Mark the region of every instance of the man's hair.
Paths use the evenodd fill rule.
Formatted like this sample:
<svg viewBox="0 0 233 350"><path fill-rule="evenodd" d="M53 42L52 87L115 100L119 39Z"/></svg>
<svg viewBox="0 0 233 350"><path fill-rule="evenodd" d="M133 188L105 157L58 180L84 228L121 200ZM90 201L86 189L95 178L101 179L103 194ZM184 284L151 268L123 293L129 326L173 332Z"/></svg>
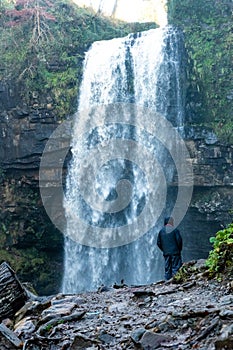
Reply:
<svg viewBox="0 0 233 350"><path fill-rule="evenodd" d="M166 217L164 220L164 225L170 224L173 225L174 224L174 220L173 217Z"/></svg>

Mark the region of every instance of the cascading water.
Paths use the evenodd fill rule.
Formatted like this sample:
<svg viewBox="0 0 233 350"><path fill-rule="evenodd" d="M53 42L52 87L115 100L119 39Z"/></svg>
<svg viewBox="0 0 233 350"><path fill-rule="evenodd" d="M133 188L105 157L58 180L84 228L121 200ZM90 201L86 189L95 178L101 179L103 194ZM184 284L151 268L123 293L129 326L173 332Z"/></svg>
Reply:
<svg viewBox="0 0 233 350"><path fill-rule="evenodd" d="M137 131L137 112L134 116L132 125L121 126L108 122L108 118L103 114L103 121L102 125L91 131L84 152L79 137L81 131L86 132L91 125L91 119L100 117L93 113L88 112L97 106L110 106L110 111L106 108L106 114L111 113L111 106L120 103L129 104L133 103L164 115L175 127L182 128L184 115L183 110L183 71L181 59L182 43L179 32L171 27L165 27L131 35L122 38L94 43L86 56L84 64L84 73L79 95L79 112L74 124L72 147L73 159L71 163L67 180L67 186L66 197L64 205L67 219L67 229L65 243L65 262L63 288L63 293L73 293L95 289L102 285L110 285L123 279L128 284L141 284L150 283L163 277L163 263L156 244L156 233L162 221L162 214L156 225L144 235L128 245L102 248L88 246L79 243L78 235L88 235L88 231L79 233L74 218L75 212L92 227L116 228L129 225L134 218L140 215L148 194L144 173L137 164L132 164L128 158L121 159L117 157L106 162L95 177L95 189L105 200L111 208L111 201L115 202L120 193L116 190L117 184L125 178L132 186L131 192L123 189L121 193L123 198L125 192L130 193L131 203L125 203L126 210L110 210L103 213L96 209L92 209L89 204L81 201L79 189L86 176L86 171L79 176L81 159L85 158L85 152L89 151L100 142L105 143L113 136L118 139L132 139L136 142L141 138L146 146L151 150L162 165L166 180L171 182L174 175L174 166L168 153L155 138ZM161 173L156 173L155 169L151 170L148 163L144 166L148 173L155 173L154 187L162 185L155 179L161 177ZM168 200L163 212L170 212L172 205L172 200ZM139 161L143 162L143 153L138 152ZM100 160L94 157L93 163L99 164ZM87 195L92 188L88 188L82 194Z"/></svg>

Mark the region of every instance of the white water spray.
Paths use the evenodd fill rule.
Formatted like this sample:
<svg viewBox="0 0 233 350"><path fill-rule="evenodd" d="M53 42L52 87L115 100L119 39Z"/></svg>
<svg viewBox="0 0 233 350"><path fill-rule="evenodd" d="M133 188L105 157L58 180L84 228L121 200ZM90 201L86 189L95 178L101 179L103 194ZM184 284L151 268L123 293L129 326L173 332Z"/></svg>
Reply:
<svg viewBox="0 0 233 350"><path fill-rule="evenodd" d="M123 225L129 225L135 216L139 215L149 192L143 172L137 165L133 164L126 158L119 160L119 156L103 165L95 180L95 190L108 201L111 209L111 201L117 198L115 189L118 182L125 178L132 184L131 203L125 212L120 211L120 215L104 214L97 210L92 210L85 205L81 208L76 190L80 187L80 160L85 156L79 139L80 131L86 132L91 124L91 118L99 118L96 114L86 114L85 111L96 106L123 103L129 104L133 102L137 105L163 115L176 127L181 127L183 123L182 66L181 62L179 33L171 27L165 27L113 40L97 42L93 44L85 58L83 80L80 88L79 105L79 112L75 121L72 146L73 160L68 174L66 199L64 204L67 218L67 237L65 241L65 268L63 284L63 293L72 293L95 289L102 285L110 285L123 279L128 284L141 284L153 282L161 278L163 266L156 244L156 231L158 227L152 228L143 236L134 242L126 245L113 248L98 248L90 247L77 243L73 238L79 235L86 235L88 232L78 232L73 220L75 210L81 210L82 219L88 221L90 226L113 227L117 228ZM104 116L103 125L107 125L92 132L86 151L90 149L92 143L107 143L113 133L117 138L127 138L129 134L137 143L141 137L144 143L155 155L158 161L163 165L167 183L172 181L174 168L165 149L151 137L146 136L136 130L137 125L141 125L141 120L137 120L137 115L133 121L133 127L124 126L123 129L108 123L108 117ZM161 183L155 179L162 179L161 173L151 166L149 162L144 161L144 168L146 175L155 175L154 187L160 187ZM144 155L139 149L138 161L143 163ZM163 209L169 211L172 205L171 200ZM93 163L97 166L101 159L94 159ZM85 195L91 190L87 187ZM160 122L155 119L154 124ZM152 203L156 207L156 200ZM161 224L161 220L156 223Z"/></svg>

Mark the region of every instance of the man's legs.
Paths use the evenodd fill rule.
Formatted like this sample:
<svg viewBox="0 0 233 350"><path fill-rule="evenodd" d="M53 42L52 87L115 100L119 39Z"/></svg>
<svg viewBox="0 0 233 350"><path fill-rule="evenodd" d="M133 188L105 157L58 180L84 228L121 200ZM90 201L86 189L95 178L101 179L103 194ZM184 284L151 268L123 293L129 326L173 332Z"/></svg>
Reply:
<svg viewBox="0 0 233 350"><path fill-rule="evenodd" d="M181 255L173 255L172 257L171 255L172 265L172 276L174 276L180 268L182 266L182 262Z"/></svg>
<svg viewBox="0 0 233 350"><path fill-rule="evenodd" d="M171 279L172 275L172 256L168 255L166 255L165 257L164 255L165 263L165 280L167 280Z"/></svg>

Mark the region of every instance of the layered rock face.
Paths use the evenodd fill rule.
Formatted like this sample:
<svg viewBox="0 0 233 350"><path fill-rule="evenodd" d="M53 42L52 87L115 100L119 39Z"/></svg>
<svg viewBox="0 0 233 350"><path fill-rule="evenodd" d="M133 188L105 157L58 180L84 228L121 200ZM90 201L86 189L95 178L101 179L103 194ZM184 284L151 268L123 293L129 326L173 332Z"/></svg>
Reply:
<svg viewBox="0 0 233 350"><path fill-rule="evenodd" d="M38 170L41 155L47 140L56 126L57 126L56 117L50 109L51 105L42 100L37 94L32 92L31 102L31 106L23 105L20 99L20 91L16 91L13 83L6 83L0 85L0 105L1 111L0 130L1 134L0 145L0 158L1 166L6 170L25 174L25 171L31 171L32 176L35 180L35 175L33 172Z"/></svg>
<svg viewBox="0 0 233 350"><path fill-rule="evenodd" d="M47 141L55 128L59 125L53 112L52 106L44 96L38 96L32 92L31 104L26 106L21 102L20 91L15 89L14 85L9 82L0 86L0 174L1 188L0 192L1 222L0 258L9 261L16 270L22 280L30 280L39 292L45 294L50 294L59 290L62 275L63 257L63 236L53 225L44 210L39 191L39 171L40 159ZM233 146L221 144L213 133L202 130L194 130L190 128L186 131L187 138L186 142L193 166L194 176L194 190L191 205L181 225L181 230L184 235L184 260L205 258L210 248L209 239L220 228L231 221L233 205Z"/></svg>
<svg viewBox="0 0 233 350"><path fill-rule="evenodd" d="M0 94L0 178L1 185L0 192L0 216L1 220L0 229L1 234L0 245L0 259L10 262L21 278L27 281L31 281L36 289L43 294L50 294L59 289L62 274L63 236L54 226L49 219L43 207L39 191L39 169L40 159L46 143L50 135L57 125L56 118L47 101L32 92L32 105L23 105L20 96L20 90L16 90L14 85L9 82L1 85Z"/></svg>
<svg viewBox="0 0 233 350"><path fill-rule="evenodd" d="M190 135L186 142L187 147L189 151L193 167L194 180L194 184L192 200L188 211L181 225L181 230L184 235L185 250L184 255L185 260L200 258L206 258L211 247L209 241L209 237L213 236L220 229L229 224L232 220L233 196L233 145L222 144L218 141L213 133L202 130L192 131L192 136Z"/></svg>

